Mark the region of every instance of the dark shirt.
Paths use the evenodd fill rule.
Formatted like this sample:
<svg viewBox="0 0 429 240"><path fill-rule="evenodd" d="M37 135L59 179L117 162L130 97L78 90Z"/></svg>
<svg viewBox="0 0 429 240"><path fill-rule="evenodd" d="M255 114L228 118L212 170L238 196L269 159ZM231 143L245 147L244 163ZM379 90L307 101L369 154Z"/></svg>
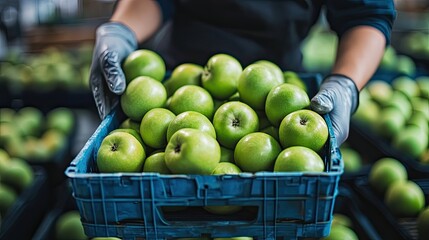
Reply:
<svg viewBox="0 0 429 240"><path fill-rule="evenodd" d="M312 27L319 18L322 8L326 8L326 17L331 28L340 37L350 28L361 25L371 26L381 31L389 44L392 26L396 15L393 0L275 0L271 1L265 0L175 0L173 6L169 6L170 1L158 0L162 8L166 24L150 42L150 47L161 53L170 69L180 63L191 62L204 65L209 57L217 53L226 53L235 57L245 66L257 60L264 59L272 61L277 64L284 70L302 71L302 56L300 46Z"/></svg>

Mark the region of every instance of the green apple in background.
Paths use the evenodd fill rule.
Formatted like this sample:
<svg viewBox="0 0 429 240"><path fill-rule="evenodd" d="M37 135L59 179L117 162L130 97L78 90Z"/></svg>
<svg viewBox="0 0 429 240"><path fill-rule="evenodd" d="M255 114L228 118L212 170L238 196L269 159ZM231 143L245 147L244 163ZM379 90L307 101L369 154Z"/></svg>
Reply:
<svg viewBox="0 0 429 240"><path fill-rule="evenodd" d="M351 119L360 123L370 128L374 128L374 126L378 120L381 111L380 107L375 101L371 100L366 100L368 101L362 102L360 103L356 111L352 116Z"/></svg>
<svg viewBox="0 0 429 240"><path fill-rule="evenodd" d="M141 122L140 126L140 130L139 132L145 144L153 148L157 149L164 148L167 144L167 130L170 123L176 116L174 113L167 109L163 108L155 108L148 111L144 116Z"/></svg>
<svg viewBox="0 0 429 240"><path fill-rule="evenodd" d="M132 82L131 81L128 85L122 96L121 94L120 102L122 109L126 116L133 120L133 121L140 122L145 114L151 109L156 108L164 107L166 103L167 99L167 94L165 88L162 83L150 77L144 76L135 78Z"/></svg>
<svg viewBox="0 0 429 240"><path fill-rule="evenodd" d="M2 171L1 178L2 183L6 184L14 189L17 193L21 193L21 192L32 184L34 179L34 173L32 168L27 161L17 158L11 158L8 166Z"/></svg>
<svg viewBox="0 0 429 240"><path fill-rule="evenodd" d="M418 235L420 240L427 239L429 238L429 228L426 226L429 226L429 207L428 205L425 209L420 212L417 218L417 227Z"/></svg>
<svg viewBox="0 0 429 240"><path fill-rule="evenodd" d="M337 224L333 225L332 224L331 229L329 235L323 238L320 239L322 240L358 240L359 238L352 228Z"/></svg>
<svg viewBox="0 0 429 240"><path fill-rule="evenodd" d="M264 110L265 106L265 101L270 90L275 87L283 83L284 82L276 78L276 77L269 68L263 65L259 64L251 64L245 68L239 78L237 87L240 97L241 101L245 103L251 107L256 110Z"/></svg>
<svg viewBox="0 0 429 240"><path fill-rule="evenodd" d="M196 64L190 63L183 63L174 68L172 72L170 77L163 83L167 91L167 95L170 96L178 89L183 86L188 85L194 85L201 86L201 77L204 70L202 66Z"/></svg>
<svg viewBox="0 0 429 240"><path fill-rule="evenodd" d="M234 150L226 148L227 147L221 146L220 145L221 151L221 158L220 162L228 162L235 163L234 158Z"/></svg>
<svg viewBox="0 0 429 240"><path fill-rule="evenodd" d="M278 127L285 116L294 111L306 108L310 105L310 100L306 92L302 89L292 84L285 83L275 87L271 89L267 96L265 104L265 112L270 122L276 127Z"/></svg>
<svg viewBox="0 0 429 240"><path fill-rule="evenodd" d="M425 116L423 112L421 112L415 111L407 121L406 124L406 126L408 126L412 125L417 127L423 132L424 132L428 133L429 129L428 123L429 125L429 119ZM428 110L429 108L429 101L428 103Z"/></svg>
<svg viewBox="0 0 429 240"><path fill-rule="evenodd" d="M56 219L54 230L56 239L60 239L87 240L88 238L85 234L83 226L81 221L81 217L79 211L75 210L70 210L61 214L57 220Z"/></svg>
<svg viewBox="0 0 429 240"><path fill-rule="evenodd" d="M418 215L423 209L425 205L425 196L421 187L414 182L410 180L400 181L392 183L387 189L384 199L386 205L393 213L395 215L399 217L417 217Z"/></svg>
<svg viewBox="0 0 429 240"><path fill-rule="evenodd" d="M165 63L161 56L157 53L153 51L146 49L138 49L128 55L123 64L123 68L127 83L128 84L137 77L142 76L147 76L152 78L160 82L164 80L166 69Z"/></svg>
<svg viewBox="0 0 429 240"><path fill-rule="evenodd" d="M316 152L309 148L301 146L294 146L283 149L278 155L275 161L274 168L274 172L323 172L324 168L324 163L321 157Z"/></svg>
<svg viewBox="0 0 429 240"><path fill-rule="evenodd" d="M210 175L219 163L221 155L220 147L216 139L207 133L197 129L187 128L179 130L173 134L165 150L165 163L172 173L181 174L197 174Z"/></svg>
<svg viewBox="0 0 429 240"><path fill-rule="evenodd" d="M139 141L135 137L129 133L123 132L117 132L107 135L102 141L97 153L96 161L98 169L102 173L129 172L141 172L144 161L146 157L146 154L143 147Z"/></svg>
<svg viewBox="0 0 429 240"><path fill-rule="evenodd" d="M17 193L10 187L7 185L0 182L0 215L4 216L10 208L15 202L18 197Z"/></svg>
<svg viewBox="0 0 429 240"><path fill-rule="evenodd" d="M349 173L351 173L359 171L362 167L362 163L363 161L361 156L359 152L354 149L353 148L342 145L340 148L340 150L344 164L344 172Z"/></svg>
<svg viewBox="0 0 429 240"><path fill-rule="evenodd" d="M353 227L353 223L350 217L344 214L338 213L338 212L333 214L332 225L336 225L336 224L348 227Z"/></svg>
<svg viewBox="0 0 429 240"><path fill-rule="evenodd" d="M389 70L393 70L396 68L397 60L397 55L396 50L391 46L386 47L386 48L380 63L380 68L383 69Z"/></svg>
<svg viewBox="0 0 429 240"><path fill-rule="evenodd" d="M51 129L55 129L59 130L65 134L68 135L74 130L75 124L75 115L72 109L64 107L59 107L51 110L46 114L46 128Z"/></svg>
<svg viewBox="0 0 429 240"><path fill-rule="evenodd" d="M283 74L284 78L284 82L287 83L295 85L299 87L305 91L307 92L308 91L307 87L305 83L298 74L292 71L285 71Z"/></svg>
<svg viewBox="0 0 429 240"><path fill-rule="evenodd" d="M12 139L13 138L20 138L20 133L15 125L11 122L0 122L0 146L1 146L5 147Z"/></svg>
<svg viewBox="0 0 429 240"><path fill-rule="evenodd" d="M48 129L43 133L39 139L38 139L41 144L45 146L48 152L49 156L54 156L55 153L57 153L63 149L66 149L67 147L68 140L68 136L63 133L63 132L56 129Z"/></svg>
<svg viewBox="0 0 429 240"><path fill-rule="evenodd" d="M14 120L14 124L15 124L19 127L19 131L20 129L23 136L39 136L41 133L44 127L45 122L44 124L45 117L41 110L37 108L33 107L24 107L20 109L19 109L16 114Z"/></svg>
<svg viewBox="0 0 429 240"><path fill-rule="evenodd" d="M239 61L232 56L225 54L216 54L210 57L204 68L203 74L201 78L201 83L204 88L215 98L222 100L228 99L232 95L237 91L237 87L238 79L242 71L242 67Z"/></svg>
<svg viewBox="0 0 429 240"><path fill-rule="evenodd" d="M143 168L143 172L154 172L164 174L170 174L171 172L168 168L165 162L165 152L157 152L147 157L144 163Z"/></svg>
<svg viewBox="0 0 429 240"><path fill-rule="evenodd" d="M167 136L167 142L169 141L174 133L180 129L187 128L197 129L208 134L210 136L216 139L216 132L214 127L211 121L207 117L202 114L198 112L191 111L187 111L179 114L171 121L167 129L166 138Z"/></svg>
<svg viewBox="0 0 429 240"><path fill-rule="evenodd" d="M368 181L370 186L377 192L382 195L386 192L387 188L393 183L397 181L407 181L408 177L407 171L403 164L394 158L384 157L377 160L372 166L368 175Z"/></svg>
<svg viewBox="0 0 429 240"><path fill-rule="evenodd" d="M406 120L404 116L398 108L390 107L381 110L380 112L378 121L374 122L376 123L375 129L379 135L380 134L383 137L389 139L393 137L395 135L402 129L405 124Z"/></svg>
<svg viewBox="0 0 429 240"><path fill-rule="evenodd" d="M234 158L236 165L246 172L273 171L274 163L277 157L282 150L280 145L275 138L265 133L259 132L253 132L255 133L250 133L241 138L237 144L234 150Z"/></svg>
<svg viewBox="0 0 429 240"><path fill-rule="evenodd" d="M388 104L387 103L390 99L393 93L393 89L391 85L385 81L381 80L371 80L366 87L370 96L373 100L379 104L384 105Z"/></svg>
<svg viewBox="0 0 429 240"><path fill-rule="evenodd" d="M35 137L30 136L25 139L23 147L26 155L26 161L31 162L44 162L52 160L53 155L55 154L54 150L51 150L47 145L48 143L45 144L42 140Z"/></svg>
<svg viewBox="0 0 429 240"><path fill-rule="evenodd" d="M7 122L13 122L14 117L16 113L16 111L10 108L0 108L0 123Z"/></svg>
<svg viewBox="0 0 429 240"><path fill-rule="evenodd" d="M250 133L258 131L259 127L259 121L258 117L256 113L251 107L244 103L237 101L230 101L232 102L227 102L220 106L214 115L213 120L213 125L217 135L217 139L221 145L228 148L233 149L239 140L246 135Z"/></svg>
<svg viewBox="0 0 429 240"><path fill-rule="evenodd" d="M194 111L199 112L206 116L207 118L212 119L214 112L214 103L213 99L208 91L203 88L199 86L191 85L187 85L179 88L175 92L171 97L168 107L173 113L177 115L183 112L190 111Z"/></svg>
<svg viewBox="0 0 429 240"><path fill-rule="evenodd" d="M409 156L416 159L423 154L428 147L428 132L418 128L417 126L409 125L402 129L395 135L393 137L392 142L392 146L396 149Z"/></svg>
<svg viewBox="0 0 429 240"><path fill-rule="evenodd" d="M429 121L429 100L421 97L413 97L411 100L412 110L413 108L413 114L415 114L417 112L424 116L427 121Z"/></svg>
<svg viewBox="0 0 429 240"><path fill-rule="evenodd" d="M414 62L409 56L405 55L397 55L397 59L396 68L395 68L397 72L405 74L409 76L413 76L416 72L416 66Z"/></svg>
<svg viewBox="0 0 429 240"><path fill-rule="evenodd" d="M236 165L232 163L228 162L220 162L213 171L212 174L213 175L235 174L238 174L242 172L240 168ZM224 215L236 213L242 209L242 206L237 206L225 205L223 206L204 206L203 208L207 211L214 214L220 215Z"/></svg>
<svg viewBox="0 0 429 240"><path fill-rule="evenodd" d="M415 79L415 80L419 88L420 92L420 96L424 98L429 99L429 76L420 76Z"/></svg>
<svg viewBox="0 0 429 240"><path fill-rule="evenodd" d="M0 177L2 174L3 169L4 169L9 165L10 157L8 153L3 149L0 148ZM1 182L1 177L0 180Z"/></svg>
<svg viewBox="0 0 429 240"><path fill-rule="evenodd" d="M273 73L278 80L279 81L284 82L284 77L283 72L280 67L276 64L268 60L259 60L253 63L257 64L261 64L269 68Z"/></svg>
<svg viewBox="0 0 429 240"><path fill-rule="evenodd" d="M126 118L119 126L118 128L124 128L133 129L139 132L140 130L140 122L134 121L131 119L130 118Z"/></svg>
<svg viewBox="0 0 429 240"><path fill-rule="evenodd" d="M391 84L392 84L392 88L396 91L400 91L410 99L413 97L415 97L419 96L420 92L419 86L418 85L416 81L407 76L401 76L394 79L393 80Z"/></svg>
<svg viewBox="0 0 429 240"><path fill-rule="evenodd" d="M284 149L293 146L304 146L309 148L317 152L322 149L326 142L329 134L327 125L325 121L322 116L312 110L302 109L293 112L287 115L282 121L279 128L279 136L280 142Z"/></svg>
<svg viewBox="0 0 429 240"><path fill-rule="evenodd" d="M382 106L383 108L394 107L400 110L400 111L407 120L411 115L412 113L412 106L410 101L407 97L406 95L401 92L394 90L389 101L386 103L387 104Z"/></svg>

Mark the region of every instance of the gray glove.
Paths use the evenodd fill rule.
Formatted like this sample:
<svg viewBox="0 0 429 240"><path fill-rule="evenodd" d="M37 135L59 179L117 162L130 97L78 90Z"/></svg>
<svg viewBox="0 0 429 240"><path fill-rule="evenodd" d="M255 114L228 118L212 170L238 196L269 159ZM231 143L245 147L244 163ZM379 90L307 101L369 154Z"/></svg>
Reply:
<svg viewBox="0 0 429 240"><path fill-rule="evenodd" d="M121 68L122 61L133 51L137 48L137 41L134 32L126 26L117 22L109 22L103 24L97 28L96 35L96 41L93 54L90 75L90 84L95 102L97 108L101 119L104 119L109 112L116 106L119 101L118 95L122 94L126 87L126 81L125 76Z"/></svg>
<svg viewBox="0 0 429 240"><path fill-rule="evenodd" d="M325 114L329 113L333 127L338 146L340 146L347 138L349 133L350 121L351 116L357 109L359 101L359 92L353 80L343 75L334 74L326 77L322 83L319 91L311 100L311 108L315 111L321 114Z"/></svg>

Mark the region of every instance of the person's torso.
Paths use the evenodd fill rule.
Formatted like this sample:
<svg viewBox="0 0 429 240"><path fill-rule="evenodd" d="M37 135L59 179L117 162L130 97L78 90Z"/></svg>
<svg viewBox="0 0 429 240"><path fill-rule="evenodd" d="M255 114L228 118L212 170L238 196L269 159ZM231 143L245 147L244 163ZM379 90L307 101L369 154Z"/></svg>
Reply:
<svg viewBox="0 0 429 240"><path fill-rule="evenodd" d="M317 21L323 1L311 0L276 0L272 1L262 0L176 0L174 14L171 22L164 27L155 38L153 48L164 56L168 67L172 68L182 63L191 62L203 65L207 62L208 58L217 53L225 53L235 57L245 66L258 60L264 59L272 61L284 69L300 71L302 58L300 50L300 44L307 35L311 26Z"/></svg>

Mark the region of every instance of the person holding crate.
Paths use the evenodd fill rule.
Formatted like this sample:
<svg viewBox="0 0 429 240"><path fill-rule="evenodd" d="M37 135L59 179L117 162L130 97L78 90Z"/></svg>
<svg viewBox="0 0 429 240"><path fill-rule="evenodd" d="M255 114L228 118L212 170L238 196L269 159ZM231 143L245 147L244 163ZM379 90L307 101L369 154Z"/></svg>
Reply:
<svg viewBox="0 0 429 240"><path fill-rule="evenodd" d="M253 0L245 1L233 0L229 1L209 0L178 0L174 1L162 0L125 0L118 1L110 21L99 26L96 32L96 40L90 77L92 92L102 120L110 111L117 96L125 91L125 79L121 66L124 59L133 51L142 46L157 52L164 58L168 70L182 63L189 62L204 65L206 60L213 54L222 52L235 57L245 66L257 60L264 59L274 62L283 70L302 71L302 55L300 51L300 45L318 19L322 9L326 9L326 14L329 25L339 36L336 59L329 75L325 76L318 93L311 100L311 108L321 114L329 113L339 146L347 139L348 135L351 115L356 111L359 101L359 92L369 80L376 70L383 55L385 48L389 43L392 26L396 16L393 0L378 1L374 0L346 0L342 1L326 0L279 0L271 1Z"/></svg>

